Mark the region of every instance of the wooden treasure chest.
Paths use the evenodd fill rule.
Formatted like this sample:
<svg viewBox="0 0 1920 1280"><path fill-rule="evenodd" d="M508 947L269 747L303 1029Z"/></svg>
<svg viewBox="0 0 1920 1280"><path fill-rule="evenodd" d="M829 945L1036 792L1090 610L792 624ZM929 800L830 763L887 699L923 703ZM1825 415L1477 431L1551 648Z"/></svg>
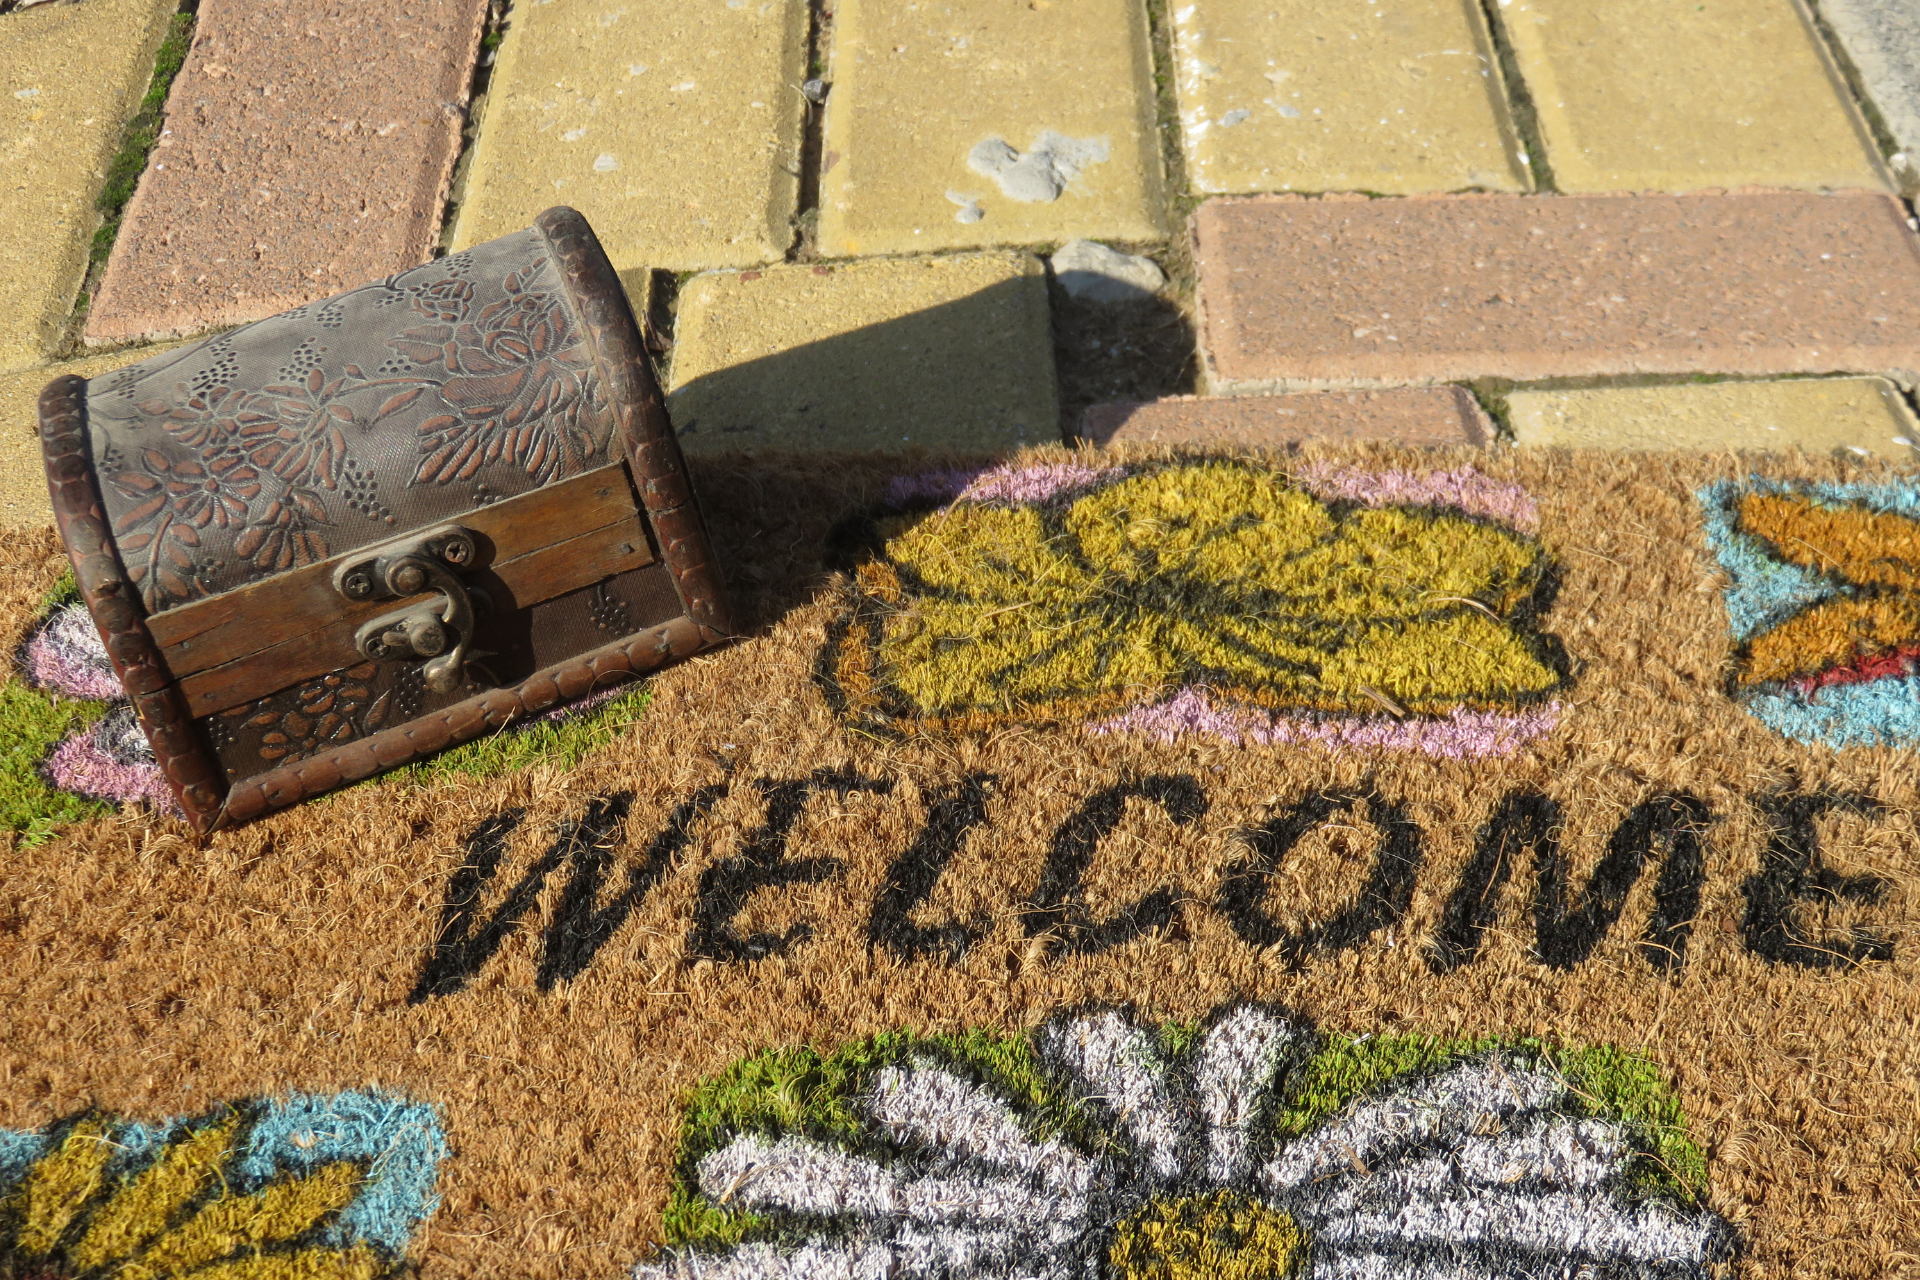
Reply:
<svg viewBox="0 0 1920 1280"><path fill-rule="evenodd" d="M40 428L53 507L83 595L161 768L189 819L203 833L242 822L473 737L718 643L731 627L705 530L627 299L593 232L578 212L556 207L523 231L92 380L62 376L41 395Z"/></svg>

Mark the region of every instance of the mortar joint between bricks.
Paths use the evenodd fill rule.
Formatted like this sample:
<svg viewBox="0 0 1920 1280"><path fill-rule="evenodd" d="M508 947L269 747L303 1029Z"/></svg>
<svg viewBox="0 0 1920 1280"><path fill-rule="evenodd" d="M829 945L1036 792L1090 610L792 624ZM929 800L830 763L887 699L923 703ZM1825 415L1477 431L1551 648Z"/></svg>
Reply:
<svg viewBox="0 0 1920 1280"><path fill-rule="evenodd" d="M196 31L199 0L180 0L155 55L154 68L140 103L128 120L92 205L100 220L93 233L86 271L71 308L66 328L53 354L56 360L70 359L88 350L84 341L84 329L119 231L121 219L160 139L171 89L192 47Z"/></svg>
<svg viewBox="0 0 1920 1280"><path fill-rule="evenodd" d="M1816 0L1805 0L1804 13L1819 44L1823 46L1830 62L1842 81L1883 160L1893 169L1892 158L1901 153L1901 148L1884 116L1866 89L1865 80L1837 33L1829 23ZM1912 188L1904 175L1897 171L1893 175L1897 187Z"/></svg>
<svg viewBox="0 0 1920 1280"><path fill-rule="evenodd" d="M1159 137L1167 208L1169 226L1179 228L1192 207L1182 209L1181 204L1190 199L1196 207L1200 199L1190 196L1177 99L1177 64L1169 0L1148 0L1147 10L1152 79L1155 97L1156 128Z"/></svg>
<svg viewBox="0 0 1920 1280"><path fill-rule="evenodd" d="M825 98L818 103L807 97L799 85L789 87L803 98L803 127L799 160L797 206L793 221L794 237L784 259L790 263L821 260L817 245L817 228L820 211L820 189L823 170ZM808 0L808 48L803 82L826 77L833 38L833 0Z"/></svg>
<svg viewBox="0 0 1920 1280"><path fill-rule="evenodd" d="M646 314L640 318L643 331L643 340L656 380L663 389L669 385L670 361L675 335L677 312L683 277L671 271L655 269L650 274Z"/></svg>
<svg viewBox="0 0 1920 1280"><path fill-rule="evenodd" d="M459 151L450 172L433 254L434 259L450 253L456 212L463 201L479 134L496 57L507 30L513 7L512 0L489 0L487 16L476 50L465 108Z"/></svg>
<svg viewBox="0 0 1920 1280"><path fill-rule="evenodd" d="M1511 407L1506 396L1517 385L1509 380L1489 377L1472 380L1463 385L1494 425L1494 443L1511 445L1516 441L1511 419Z"/></svg>
<svg viewBox="0 0 1920 1280"><path fill-rule="evenodd" d="M1517 54L1508 35L1500 10L1500 0L1479 0L1497 63L1496 71L1503 89L1509 118L1532 175L1537 194L1558 194L1558 189L1552 170L1531 91L1521 71Z"/></svg>

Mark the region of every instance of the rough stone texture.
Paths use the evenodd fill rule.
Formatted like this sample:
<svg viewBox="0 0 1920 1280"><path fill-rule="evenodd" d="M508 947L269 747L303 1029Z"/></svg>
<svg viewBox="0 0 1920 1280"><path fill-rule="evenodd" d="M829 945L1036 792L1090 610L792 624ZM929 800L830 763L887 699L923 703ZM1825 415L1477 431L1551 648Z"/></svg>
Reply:
<svg viewBox="0 0 1920 1280"><path fill-rule="evenodd" d="M1082 417L1080 436L1093 444L1156 443L1201 447L1285 449L1307 440L1342 442L1381 441L1413 447L1481 446L1493 439L1493 426L1466 388L1447 387L1317 392L1275 396L1176 397L1140 404L1092 405Z"/></svg>
<svg viewBox="0 0 1920 1280"><path fill-rule="evenodd" d="M689 281L679 301L668 408L684 449L692 455L724 452L895 451L914 449L997 450L1059 438L1044 268L1033 256L1004 252L706 274Z"/></svg>
<svg viewBox="0 0 1920 1280"><path fill-rule="evenodd" d="M1060 247L1049 259L1056 280L1071 297L1097 303L1125 303L1150 301L1166 284L1165 276L1158 264L1146 256L1124 254L1093 241L1076 239Z"/></svg>
<svg viewBox="0 0 1920 1280"><path fill-rule="evenodd" d="M1209 202L1195 217L1203 341L1214 389L1293 389L1324 385L1650 373L1912 372L1920 369L1920 250L1900 202L1884 195L1778 193L1625 197L1444 197L1370 201L1265 197Z"/></svg>
<svg viewBox="0 0 1920 1280"><path fill-rule="evenodd" d="M51 526L53 520L38 433L38 399L43 388L56 377L71 373L87 378L97 377L164 352L165 346L149 346L82 358L69 362L0 374L0 527Z"/></svg>
<svg viewBox="0 0 1920 1280"><path fill-rule="evenodd" d="M632 292L634 274L645 269L698 270L778 261L792 242L805 102L798 88L805 76L807 9L805 0L552 0L517 5L495 69L453 238L456 248L479 243L528 225L543 208L564 202L585 214Z"/></svg>
<svg viewBox="0 0 1920 1280"><path fill-rule="evenodd" d="M1920 425L1895 386L1882 378L1834 378L1625 388L1513 392L1508 398L1511 423L1517 444L1590 448L1783 451L1795 447L1814 453L1839 452L1913 462Z"/></svg>
<svg viewBox="0 0 1920 1280"><path fill-rule="evenodd" d="M1702 4L1660 0L1513 0L1499 10L1533 101L1557 188L1566 192L1683 191L1756 185L1806 189L1887 187L1871 138L1847 101L1846 90L1796 0L1723 0Z"/></svg>
<svg viewBox="0 0 1920 1280"><path fill-rule="evenodd" d="M127 212L87 325L87 342L112 343L197 333L268 316L424 262L432 255L487 0L422 0L405 6L352 0L297 5L288 0L205 0L199 11L193 48L169 96L165 130Z"/></svg>
<svg viewBox="0 0 1920 1280"><path fill-rule="evenodd" d="M1161 171L1144 0L963 0L913 5L894 0L839 0L835 7L830 93L825 110L819 245L830 256L1064 241L1076 237L1137 242L1163 236Z"/></svg>
<svg viewBox="0 0 1920 1280"><path fill-rule="evenodd" d="M129 119L147 89L158 47L176 5L170 0L91 0L80 6L40 6L0 18L0 371L43 363L58 345L85 274L89 242L99 220L92 205Z"/></svg>
<svg viewBox="0 0 1920 1280"><path fill-rule="evenodd" d="M1907 194L1920 190L1920 4L1913 0L1819 0L1816 7L1842 45L1864 89L1901 152L1892 158L1894 170Z"/></svg>
<svg viewBox="0 0 1920 1280"><path fill-rule="evenodd" d="M1191 0L1173 5L1179 109L1190 181L1198 193L1364 191L1395 194L1466 189L1524 191L1532 182L1507 113L1500 75L1478 0L1382 3L1378 0Z"/></svg>

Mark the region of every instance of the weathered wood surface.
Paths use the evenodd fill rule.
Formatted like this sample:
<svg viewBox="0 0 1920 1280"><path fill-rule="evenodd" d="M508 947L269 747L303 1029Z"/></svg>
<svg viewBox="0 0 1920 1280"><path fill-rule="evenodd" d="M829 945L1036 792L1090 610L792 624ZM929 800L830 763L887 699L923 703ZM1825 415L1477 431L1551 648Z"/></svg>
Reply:
<svg viewBox="0 0 1920 1280"><path fill-rule="evenodd" d="M147 622L195 718L213 714L357 661L353 635L366 621L432 598L432 592L405 599L350 603L334 591L331 578L338 567L365 555L364 549L270 578L242 589L151 616ZM478 534L477 569L462 575L470 586L486 593L492 609L512 612L654 561L624 462L468 513L454 521Z"/></svg>

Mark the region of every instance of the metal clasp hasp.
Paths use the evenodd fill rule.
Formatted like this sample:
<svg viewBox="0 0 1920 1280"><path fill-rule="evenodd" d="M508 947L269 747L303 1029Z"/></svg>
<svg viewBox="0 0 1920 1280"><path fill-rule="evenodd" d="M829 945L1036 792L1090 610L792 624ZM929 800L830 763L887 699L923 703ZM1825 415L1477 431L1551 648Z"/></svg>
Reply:
<svg viewBox="0 0 1920 1280"><path fill-rule="evenodd" d="M379 616L356 630L355 646L364 657L376 661L406 661L424 657L422 675L429 690L446 693L460 686L474 630L474 605L458 573L473 567L477 554L475 534L459 525L440 525L360 552L334 573L334 589L345 599L356 602L403 598L438 590L441 598Z"/></svg>

